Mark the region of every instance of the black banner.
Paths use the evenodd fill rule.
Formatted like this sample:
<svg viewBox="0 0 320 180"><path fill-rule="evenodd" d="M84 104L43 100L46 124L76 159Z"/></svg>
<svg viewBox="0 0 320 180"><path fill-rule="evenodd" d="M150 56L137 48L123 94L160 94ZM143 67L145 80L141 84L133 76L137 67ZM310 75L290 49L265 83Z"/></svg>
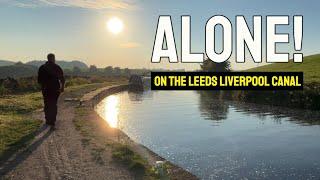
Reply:
<svg viewBox="0 0 320 180"><path fill-rule="evenodd" d="M154 90L303 90L303 72L151 72L151 89Z"/></svg>

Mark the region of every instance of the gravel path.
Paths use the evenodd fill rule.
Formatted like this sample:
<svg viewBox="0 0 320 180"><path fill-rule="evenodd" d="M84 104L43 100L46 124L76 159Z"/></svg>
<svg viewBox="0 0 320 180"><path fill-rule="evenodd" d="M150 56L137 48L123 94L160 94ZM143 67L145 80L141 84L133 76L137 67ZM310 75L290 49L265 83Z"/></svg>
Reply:
<svg viewBox="0 0 320 180"><path fill-rule="evenodd" d="M27 180L60 179L133 179L133 177L128 170L113 163L111 157L111 152L105 152L104 157L105 164L97 163L94 159L90 149L85 147L82 142L82 137L76 129L72 121L75 114L74 113L75 103L63 101L65 95L59 98L58 108L57 129L51 132L48 127L43 126L39 131L39 133L30 145L24 150L8 161L7 163L0 166L0 174L3 175L1 179L23 179ZM43 114L42 112L38 114L43 119Z"/></svg>

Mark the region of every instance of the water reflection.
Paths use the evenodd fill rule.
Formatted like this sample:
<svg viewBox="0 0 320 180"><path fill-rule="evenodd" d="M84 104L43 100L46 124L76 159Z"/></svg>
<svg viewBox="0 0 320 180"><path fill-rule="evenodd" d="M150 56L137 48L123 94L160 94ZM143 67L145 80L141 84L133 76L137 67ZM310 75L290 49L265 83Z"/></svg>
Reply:
<svg viewBox="0 0 320 180"><path fill-rule="evenodd" d="M267 119L265 118L268 117L272 117L275 123L281 124L283 120L285 120L293 122L300 125L320 125L320 112L308 110L298 109L285 108L285 107L272 106L257 104L250 103L234 102L229 101L225 103L232 103L232 107L236 109L236 111L241 112L248 115L255 115L261 120Z"/></svg>
<svg viewBox="0 0 320 180"><path fill-rule="evenodd" d="M143 100L144 96L144 95L143 91L140 91L136 92L128 92L129 98L131 101L138 101L138 102Z"/></svg>
<svg viewBox="0 0 320 180"><path fill-rule="evenodd" d="M220 98L220 92L218 91L214 92L210 91L198 91L199 95L200 95L199 100L199 110L203 113L201 113L203 117L207 120L212 120L217 122L218 123L223 120L227 118L228 111L229 107L229 105L225 103L225 101Z"/></svg>
<svg viewBox="0 0 320 180"><path fill-rule="evenodd" d="M156 92L154 92L150 90L146 90L144 91L129 91L128 94L130 101L136 102L137 103L141 102L146 99L152 99L153 95Z"/></svg>
<svg viewBox="0 0 320 180"><path fill-rule="evenodd" d="M313 111L309 110L295 109L276 106L262 105L263 104L246 103L234 101L230 101L221 98L223 92L207 91L198 91L199 97L199 109L203 117L207 120L211 120L215 122L215 125L219 124L223 120L227 119L227 116L231 107L236 111L248 115L252 115L256 116L259 120L263 121L269 118L273 119L275 124L281 124L283 120L290 121L302 125L320 125L320 112Z"/></svg>
<svg viewBox="0 0 320 180"><path fill-rule="evenodd" d="M115 128L117 128L119 123L119 117L118 119L119 113L119 97L116 95L112 95L105 98L101 103L100 102L96 108L96 111L97 109L99 115L105 120L106 120L110 127Z"/></svg>
<svg viewBox="0 0 320 180"><path fill-rule="evenodd" d="M291 109L230 101L222 100L221 93L204 91L200 92L188 91L162 91L156 92L147 91L137 94L125 92L107 98L98 105L97 109L99 113L111 126L119 128L135 141L149 148L161 156L190 171L202 179L319 179L320 169L320 145L318 141L320 137L320 126L313 124L319 124L319 112Z"/></svg>

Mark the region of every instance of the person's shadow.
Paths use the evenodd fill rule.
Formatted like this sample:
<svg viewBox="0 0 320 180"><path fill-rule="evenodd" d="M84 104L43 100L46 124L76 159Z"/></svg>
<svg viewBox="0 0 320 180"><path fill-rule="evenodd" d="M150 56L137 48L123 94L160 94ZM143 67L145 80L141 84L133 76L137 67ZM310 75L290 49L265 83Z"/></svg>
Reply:
<svg viewBox="0 0 320 180"><path fill-rule="evenodd" d="M14 169L21 163L35 150L36 150L39 145L41 145L44 140L50 136L53 131L48 127L44 124L40 129L33 134L36 138L28 145L21 150L16 153L15 153L14 149L18 147L10 148L3 153L4 154L4 158L0 159L0 177L2 177ZM22 141L29 137L21 138L21 142Z"/></svg>

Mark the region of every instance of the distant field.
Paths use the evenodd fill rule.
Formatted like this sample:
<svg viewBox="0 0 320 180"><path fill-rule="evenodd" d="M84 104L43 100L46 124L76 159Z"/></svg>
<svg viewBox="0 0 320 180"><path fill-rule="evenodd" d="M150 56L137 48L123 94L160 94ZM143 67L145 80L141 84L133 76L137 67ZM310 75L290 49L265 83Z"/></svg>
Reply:
<svg viewBox="0 0 320 180"><path fill-rule="evenodd" d="M303 71L304 73L304 79L305 83L320 83L320 54L315 54L317 55L313 55L304 57L303 63L292 63L294 62L286 63L279 63L267 65L255 68L250 69L247 71L259 71L264 72L269 71L273 72L296 71Z"/></svg>

